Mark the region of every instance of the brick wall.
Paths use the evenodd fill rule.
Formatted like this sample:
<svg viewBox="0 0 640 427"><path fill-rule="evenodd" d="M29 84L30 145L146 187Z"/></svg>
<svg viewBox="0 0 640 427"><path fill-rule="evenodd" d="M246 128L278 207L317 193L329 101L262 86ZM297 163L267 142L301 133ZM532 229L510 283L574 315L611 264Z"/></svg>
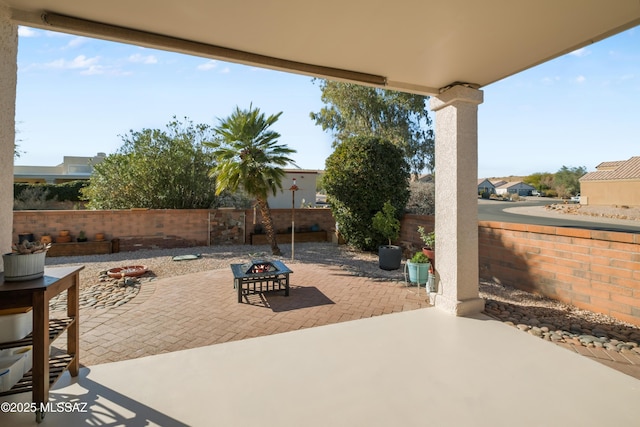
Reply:
<svg viewBox="0 0 640 427"><path fill-rule="evenodd" d="M640 238L639 234L506 223L486 222L479 223L479 258L480 276L489 279L493 278L521 289L568 303L580 308L602 313L633 324L640 325Z"/></svg>
<svg viewBox="0 0 640 427"><path fill-rule="evenodd" d="M599 312L636 325L640 325L640 234L581 229L482 221L479 224L479 265L481 278L492 279L534 293L546 296L590 311ZM433 229L434 217L407 215L403 218L399 243L414 250L422 246L416 227L422 224L427 232Z"/></svg>
<svg viewBox="0 0 640 427"><path fill-rule="evenodd" d="M12 242L18 242L18 233L33 233L38 240L44 233L56 237L60 230L70 230L74 239L82 229L91 241L96 233L104 233L107 240L116 238L120 240L119 251L132 251L140 249L200 246L210 244L241 244L249 241L249 233L253 231L253 210L195 210L110 210L100 211L80 210L62 211L58 210L44 211L14 211L13 230ZM314 224L331 233L335 225L330 209L296 209L296 227L307 228ZM272 214L276 228L286 230L291 224L291 209L273 209ZM261 221L259 210L256 214L256 220Z"/></svg>

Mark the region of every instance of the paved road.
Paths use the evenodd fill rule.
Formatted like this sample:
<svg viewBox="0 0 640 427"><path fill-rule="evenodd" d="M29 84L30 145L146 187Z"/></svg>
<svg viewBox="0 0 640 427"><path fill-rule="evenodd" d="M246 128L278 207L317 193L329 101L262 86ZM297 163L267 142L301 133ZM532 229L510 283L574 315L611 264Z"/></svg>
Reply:
<svg viewBox="0 0 640 427"><path fill-rule="evenodd" d="M618 231L636 233L640 233L640 222L636 221L608 219L603 218L593 219L586 217L572 216L549 212L539 208L548 204L554 203L554 200L537 198L519 202L504 202L478 199L478 218L482 221L494 221L531 224L561 227L593 229L597 230Z"/></svg>

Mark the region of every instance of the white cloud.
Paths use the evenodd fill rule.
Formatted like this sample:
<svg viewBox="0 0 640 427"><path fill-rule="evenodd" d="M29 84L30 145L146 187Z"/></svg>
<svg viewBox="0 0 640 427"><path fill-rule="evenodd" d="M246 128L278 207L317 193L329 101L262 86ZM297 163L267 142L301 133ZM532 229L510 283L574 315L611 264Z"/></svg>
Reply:
<svg viewBox="0 0 640 427"><path fill-rule="evenodd" d="M79 55L70 61L63 59L58 59L54 61L47 63L43 65L44 68L55 69L88 69L96 66L100 58L98 57L88 58L83 55Z"/></svg>
<svg viewBox="0 0 640 427"><path fill-rule="evenodd" d="M585 48L581 48L569 53L569 55L575 56L578 57L584 57L590 54L592 52Z"/></svg>
<svg viewBox="0 0 640 427"><path fill-rule="evenodd" d="M89 40L88 38L84 37L73 37L67 44L64 49L72 49L80 46L88 42Z"/></svg>
<svg viewBox="0 0 640 427"><path fill-rule="evenodd" d="M220 73L223 74L227 74L231 72L230 68L228 67L223 68L225 69L220 70Z"/></svg>
<svg viewBox="0 0 640 427"><path fill-rule="evenodd" d="M206 62L197 66L197 70L204 71L212 70L218 66L218 61L214 60L210 60Z"/></svg>
<svg viewBox="0 0 640 427"><path fill-rule="evenodd" d="M585 76L581 75L579 75L575 80L576 83L581 84L585 82L587 80Z"/></svg>
<svg viewBox="0 0 640 427"><path fill-rule="evenodd" d="M38 37L39 35L37 31L28 27L20 26L18 28L18 36L21 37Z"/></svg>
<svg viewBox="0 0 640 427"><path fill-rule="evenodd" d="M131 62L135 63L150 64L154 64L158 63L158 59L153 55L144 55L137 53L136 54L130 55L128 59Z"/></svg>

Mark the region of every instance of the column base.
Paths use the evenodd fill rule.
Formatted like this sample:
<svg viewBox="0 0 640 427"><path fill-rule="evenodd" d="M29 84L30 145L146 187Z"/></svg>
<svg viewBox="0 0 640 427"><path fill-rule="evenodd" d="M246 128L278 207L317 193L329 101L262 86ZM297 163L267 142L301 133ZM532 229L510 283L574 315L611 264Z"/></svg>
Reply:
<svg viewBox="0 0 640 427"><path fill-rule="evenodd" d="M484 311L485 302L483 298L475 298L459 301L461 300L453 300L449 299L442 294L435 294L435 307L455 316L472 316Z"/></svg>

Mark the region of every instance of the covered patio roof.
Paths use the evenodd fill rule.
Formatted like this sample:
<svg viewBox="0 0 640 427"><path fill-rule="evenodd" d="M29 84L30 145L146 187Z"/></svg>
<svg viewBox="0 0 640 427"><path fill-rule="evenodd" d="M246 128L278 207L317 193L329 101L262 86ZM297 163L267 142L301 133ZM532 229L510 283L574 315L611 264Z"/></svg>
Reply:
<svg viewBox="0 0 640 427"><path fill-rule="evenodd" d="M75 0L0 0L12 9L12 19L19 24L84 35L270 68L358 82L395 89L433 95L454 84L465 83L475 88L482 87L536 65L640 24L640 3L635 0L600 1L596 0L545 0L533 2L511 2L502 0L470 1L431 0L423 1L401 0L371 0L365 3L327 0L313 6L293 0L228 2L199 0L114 0L107 2L79 2Z"/></svg>

